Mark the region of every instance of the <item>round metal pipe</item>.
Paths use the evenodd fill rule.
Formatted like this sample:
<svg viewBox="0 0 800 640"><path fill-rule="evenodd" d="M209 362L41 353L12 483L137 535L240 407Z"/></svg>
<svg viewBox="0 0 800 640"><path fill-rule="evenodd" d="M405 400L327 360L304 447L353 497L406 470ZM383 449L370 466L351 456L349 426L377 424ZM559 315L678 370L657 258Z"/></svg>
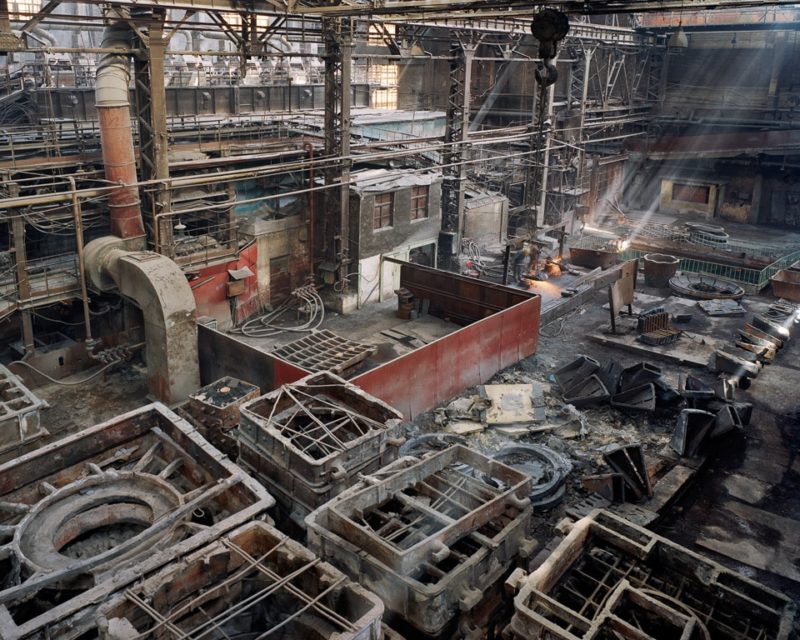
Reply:
<svg viewBox="0 0 800 640"><path fill-rule="evenodd" d="M96 104L98 115L102 152L106 176L109 181L121 185L109 194L108 201L111 219L111 230L114 235L123 239L142 237L145 233L138 194L136 166L129 99L130 71L130 61L126 54L103 54L99 62L96 77ZM129 49L131 44L131 30L116 9L109 9L106 13L109 23L104 33L102 47Z"/></svg>

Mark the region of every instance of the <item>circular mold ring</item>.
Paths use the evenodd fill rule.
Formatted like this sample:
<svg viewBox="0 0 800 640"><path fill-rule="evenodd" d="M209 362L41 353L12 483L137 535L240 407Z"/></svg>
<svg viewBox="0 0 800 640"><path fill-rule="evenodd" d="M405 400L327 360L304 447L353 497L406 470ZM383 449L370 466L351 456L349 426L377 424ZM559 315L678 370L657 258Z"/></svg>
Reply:
<svg viewBox="0 0 800 640"><path fill-rule="evenodd" d="M741 299L745 293L744 289L735 282L714 276L686 273L672 277L669 281L670 288L675 292L687 297L698 299Z"/></svg>
<svg viewBox="0 0 800 640"><path fill-rule="evenodd" d="M572 465L565 457L549 448L541 445L515 445L501 449L492 455L493 459L530 476L534 482L529 497L535 509L544 510L554 507L562 501L565 490L564 484L567 474L571 471ZM483 478L488 482L497 485L498 481L493 478Z"/></svg>
<svg viewBox="0 0 800 640"><path fill-rule="evenodd" d="M134 472L115 472L97 474L76 481L57 490L38 502L17 526L14 535L14 542L22 557L31 565L42 571L49 572L86 565L97 566L110 559L130 558L141 553L163 538L171 535L171 527L166 527L148 536L146 532L161 518L183 504L182 496L176 488L157 476ZM138 529L138 535L129 537L142 537L138 544L121 549L111 541L103 549L101 544L96 554L77 559L62 552L71 544L82 537L116 525L131 525Z"/></svg>
<svg viewBox="0 0 800 640"><path fill-rule="evenodd" d="M409 456L418 457L428 453L443 450L457 444L466 445L467 440L463 437L455 434L431 433L417 436L409 439L400 447L399 456Z"/></svg>

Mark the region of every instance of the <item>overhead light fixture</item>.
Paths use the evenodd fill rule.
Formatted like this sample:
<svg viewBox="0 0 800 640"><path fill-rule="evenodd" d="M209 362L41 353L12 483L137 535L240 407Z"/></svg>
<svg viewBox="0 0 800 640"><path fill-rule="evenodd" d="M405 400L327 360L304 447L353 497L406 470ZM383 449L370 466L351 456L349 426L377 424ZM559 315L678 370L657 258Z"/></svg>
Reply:
<svg viewBox="0 0 800 640"><path fill-rule="evenodd" d="M670 35L667 41L667 49L687 49L689 44L687 34L680 25L677 30Z"/></svg>

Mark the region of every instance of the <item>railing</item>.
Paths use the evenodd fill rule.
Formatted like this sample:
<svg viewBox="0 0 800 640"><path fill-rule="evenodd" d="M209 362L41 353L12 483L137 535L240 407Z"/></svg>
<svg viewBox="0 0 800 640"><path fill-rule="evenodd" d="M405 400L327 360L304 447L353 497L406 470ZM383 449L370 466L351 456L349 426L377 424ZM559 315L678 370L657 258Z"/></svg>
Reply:
<svg viewBox="0 0 800 640"><path fill-rule="evenodd" d="M722 264L690 258L681 258L678 269L682 271L715 276L731 280L742 286L747 293L754 294L759 292L770 283L770 278L780 270L786 268L800 259L800 251L795 251L779 259L762 269L756 269ZM620 254L620 259L625 260L644 257L648 252L628 249Z"/></svg>
<svg viewBox="0 0 800 640"><path fill-rule="evenodd" d="M41 299L48 299L80 292L78 257L76 253L72 253L28 260L25 271L29 282L31 294L30 300L21 302L34 302Z"/></svg>
<svg viewBox="0 0 800 640"><path fill-rule="evenodd" d="M680 259L679 270L686 272L706 274L731 280L742 286L749 293L757 293L769 284L771 279L779 270L787 268L795 262L800 261L800 249L795 249L761 269L751 268L686 257ZM571 247L587 249L614 251L622 239L615 237L603 237L584 234L579 240L569 243ZM651 252L628 248L619 253L619 260L626 260L643 257ZM758 245L732 242L727 245L725 249L740 250L752 255L758 249ZM762 248L760 255L767 256L766 248ZM687 241L686 245L702 246ZM773 247L771 253L776 253Z"/></svg>

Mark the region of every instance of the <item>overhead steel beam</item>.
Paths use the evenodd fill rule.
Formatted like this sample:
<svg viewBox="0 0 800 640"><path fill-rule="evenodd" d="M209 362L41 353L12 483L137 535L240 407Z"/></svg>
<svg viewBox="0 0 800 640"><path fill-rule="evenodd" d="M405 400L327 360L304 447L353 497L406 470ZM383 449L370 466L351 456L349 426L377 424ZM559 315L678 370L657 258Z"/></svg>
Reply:
<svg viewBox="0 0 800 640"><path fill-rule="evenodd" d="M348 0L332 4L319 0L299 2L288 0L285 6L278 0L254 2L245 7L237 0L115 0L112 4L118 5L198 11L231 12L258 15L282 16L325 15L367 16L371 15L394 16L398 19L415 20L442 15L464 18L530 16L537 10L545 6L559 9L572 15L603 15L621 13L644 13L670 11L674 10L689 13L702 10L752 8L796 5L792 0L693 0L554 0L546 4L520 0L373 0L366 2ZM86 0L85 4L107 5L104 0Z"/></svg>

